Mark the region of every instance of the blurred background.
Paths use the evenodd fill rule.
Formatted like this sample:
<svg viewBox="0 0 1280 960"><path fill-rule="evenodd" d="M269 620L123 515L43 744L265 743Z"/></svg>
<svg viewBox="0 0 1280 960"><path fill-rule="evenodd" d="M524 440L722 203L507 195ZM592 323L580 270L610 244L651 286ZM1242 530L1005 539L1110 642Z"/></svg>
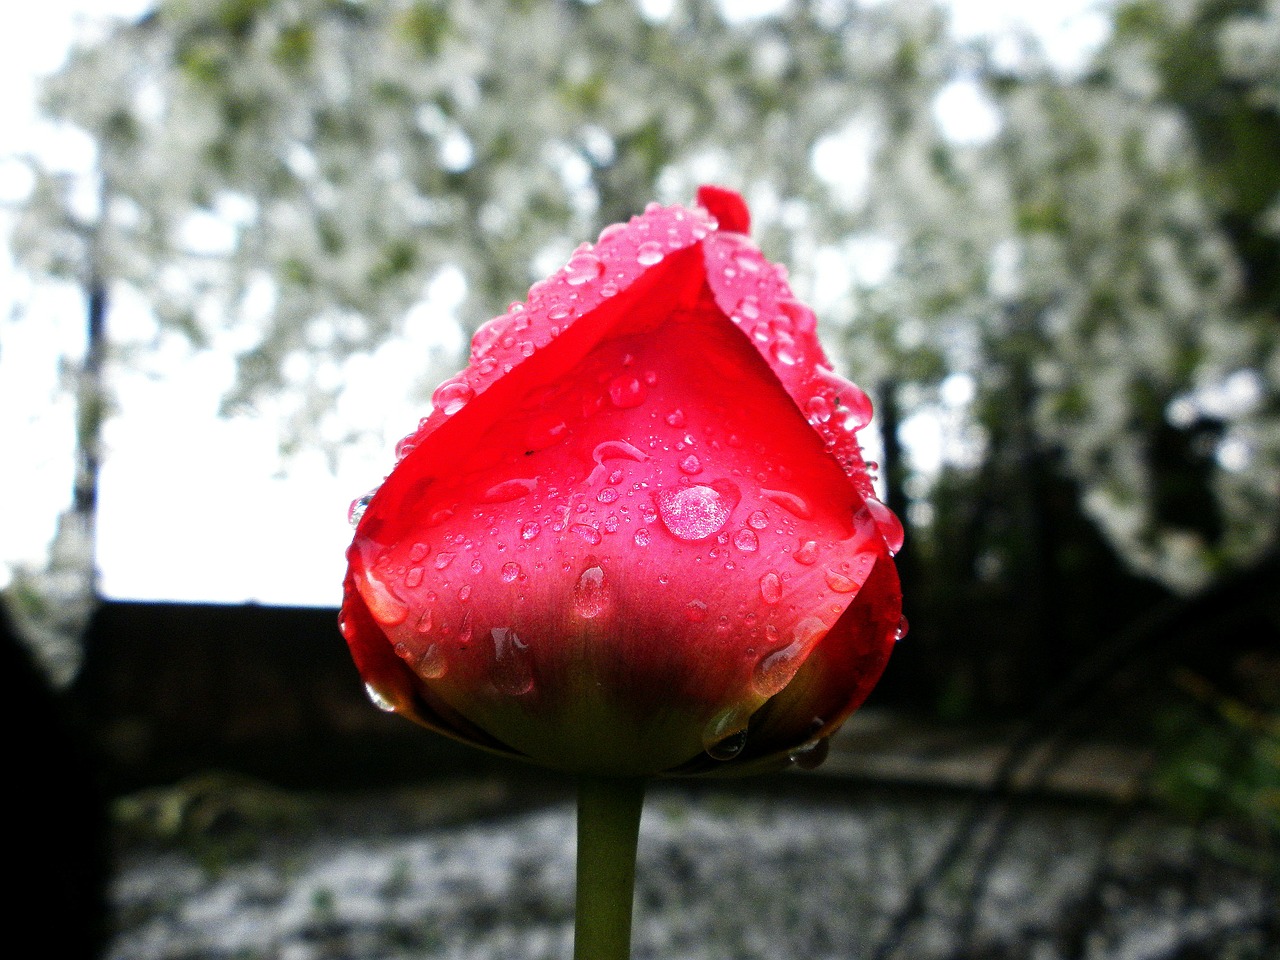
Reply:
<svg viewBox="0 0 1280 960"><path fill-rule="evenodd" d="M31 716L19 759L33 771L25 815L66 849L47 881L85 905L80 954L163 958L565 956L571 919L572 817L561 785L469 754L368 706L335 626L351 500L379 483L438 382L464 365L470 334L607 225L658 201L689 202L701 182L738 188L753 208L755 239L817 311L827 352L877 405L864 442L909 537L899 560L911 628L868 706L846 727L821 771L731 786L663 788L649 810L642 847L636 956L1280 957L1280 4L1272 0L1062 0L1034 5L977 0L65 0L12 15L0 44L0 230L6 242L0 265L0 575L12 701Z"/></svg>

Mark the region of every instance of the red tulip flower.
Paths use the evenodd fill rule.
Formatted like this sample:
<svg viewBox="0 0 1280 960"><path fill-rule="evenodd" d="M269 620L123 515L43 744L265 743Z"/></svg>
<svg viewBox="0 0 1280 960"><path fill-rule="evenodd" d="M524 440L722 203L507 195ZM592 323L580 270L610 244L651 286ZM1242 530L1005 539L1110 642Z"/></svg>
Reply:
<svg viewBox="0 0 1280 960"><path fill-rule="evenodd" d="M875 496L854 434L871 416L866 394L834 374L816 338L814 314L792 296L784 269L768 262L747 237L748 215L740 196L703 187L693 208L652 206L626 224L613 225L474 337L470 367L435 390L432 414L398 447L399 463L362 512L350 552L341 624L357 664L378 702L449 736L554 768L618 776L704 771L781 759L830 735L867 694L885 665L900 625L900 595L892 555L901 545L902 528Z"/></svg>
<svg viewBox="0 0 1280 960"><path fill-rule="evenodd" d="M652 206L629 222L612 226L475 335L469 367L435 390L432 413L399 445L397 466L357 517L340 624L375 702L433 729L487 749L597 779L754 769L815 749L858 706L881 674L900 628L901 598L892 555L901 545L902 527L875 495L855 435L872 414L866 394L834 373L816 338L814 314L793 296L783 268L770 263L747 237L749 215L739 195L703 187L693 208Z"/></svg>

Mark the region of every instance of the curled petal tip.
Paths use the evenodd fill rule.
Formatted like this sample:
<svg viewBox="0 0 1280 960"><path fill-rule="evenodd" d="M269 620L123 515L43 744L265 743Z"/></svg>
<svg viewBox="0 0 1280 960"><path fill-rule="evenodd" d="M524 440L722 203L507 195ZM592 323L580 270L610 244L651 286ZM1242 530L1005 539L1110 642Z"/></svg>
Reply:
<svg viewBox="0 0 1280 960"><path fill-rule="evenodd" d="M699 187L696 196L697 203L709 212L717 220L720 230L745 234L750 232L750 214L747 206L741 195L734 191L713 185L704 185Z"/></svg>

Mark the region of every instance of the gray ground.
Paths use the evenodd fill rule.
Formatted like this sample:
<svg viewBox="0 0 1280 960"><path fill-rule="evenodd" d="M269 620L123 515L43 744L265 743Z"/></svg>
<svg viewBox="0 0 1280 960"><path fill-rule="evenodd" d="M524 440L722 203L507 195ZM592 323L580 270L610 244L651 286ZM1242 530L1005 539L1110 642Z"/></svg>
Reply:
<svg viewBox="0 0 1280 960"><path fill-rule="evenodd" d="M634 951L636 960L711 960L715 958L872 958L885 944L920 878L931 877L919 910L908 910L894 957L1125 958L1123 960L1278 957L1275 876L1225 833L1178 824L1157 814L1103 804L1019 800L1009 821L984 818L950 870L930 871L974 807L965 794L943 791L889 792L800 780L779 790L654 787L641 829ZM373 794L321 802L251 789L154 794L122 807L122 855L112 895L118 929L109 960L449 958L455 960L566 958L571 957L574 835L573 807L561 794L540 798L524 788L479 779L423 792Z"/></svg>

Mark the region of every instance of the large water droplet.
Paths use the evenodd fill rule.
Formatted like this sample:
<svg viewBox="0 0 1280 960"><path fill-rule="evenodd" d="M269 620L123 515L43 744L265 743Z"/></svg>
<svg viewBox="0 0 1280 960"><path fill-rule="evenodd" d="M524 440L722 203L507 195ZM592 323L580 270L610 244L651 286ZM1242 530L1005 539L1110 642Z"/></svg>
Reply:
<svg viewBox="0 0 1280 960"><path fill-rule="evenodd" d="M900 521L890 508L876 499L868 498L865 502L865 508L870 514L873 520L877 531L886 544L890 554L895 554L902 549L905 535L903 527Z"/></svg>
<svg viewBox="0 0 1280 960"><path fill-rule="evenodd" d="M639 246L637 253L637 262L643 266L651 266L660 262L664 256L664 251L662 245L656 241L647 241Z"/></svg>
<svg viewBox="0 0 1280 960"><path fill-rule="evenodd" d="M723 528L739 498L737 487L727 481L717 481L713 486L695 485L658 491L655 497L659 515L669 532L680 540L699 541L712 536Z"/></svg>
<svg viewBox="0 0 1280 960"><path fill-rule="evenodd" d="M459 375L440 384L433 393L431 401L433 407L440 409L449 417L457 413L474 397L474 391L463 377Z"/></svg>
<svg viewBox="0 0 1280 960"><path fill-rule="evenodd" d="M521 526L520 533L522 540L529 541L537 537L541 531L541 525L536 521L527 521Z"/></svg>
<svg viewBox="0 0 1280 960"><path fill-rule="evenodd" d="M571 525L570 530L576 534L589 544L597 545L601 542L602 536L598 529L589 525L579 523Z"/></svg>
<svg viewBox="0 0 1280 960"><path fill-rule="evenodd" d="M636 407L643 403L647 395L647 389L640 378L630 374L623 374L614 378L610 383L608 389L610 400L616 407L624 409Z"/></svg>
<svg viewBox="0 0 1280 960"><path fill-rule="evenodd" d="M514 562L506 562L501 569L500 576L503 582L508 583L514 582L519 576L521 572L519 565Z"/></svg>
<svg viewBox="0 0 1280 960"><path fill-rule="evenodd" d="M764 574L760 580L760 591L763 601L767 604L772 605L778 603L782 596L782 585L780 577L776 572L771 571Z"/></svg>
<svg viewBox="0 0 1280 960"><path fill-rule="evenodd" d="M736 532L734 536L734 544L740 551L747 552L754 552L758 550L759 546L759 541L756 534L752 529L744 528Z"/></svg>
<svg viewBox="0 0 1280 960"><path fill-rule="evenodd" d="M377 690L369 683L365 683L365 691L370 701L379 709L385 712L394 712L396 709L396 705Z"/></svg>
<svg viewBox="0 0 1280 960"><path fill-rule="evenodd" d="M409 569L406 573L404 582L406 587L412 589L418 587L422 581L423 577L423 570L420 566L416 566Z"/></svg>
<svg viewBox="0 0 1280 960"><path fill-rule="evenodd" d="M901 616L895 630L894 639L897 641L901 640L907 635L909 628L908 620L905 616Z"/></svg>
<svg viewBox="0 0 1280 960"><path fill-rule="evenodd" d="M594 558L588 556L587 561L588 565L581 574L574 588L573 607L576 614L585 619L594 619L604 611L608 603L608 595L604 570Z"/></svg>
<svg viewBox="0 0 1280 960"><path fill-rule="evenodd" d="M704 749L708 755L714 759L724 761L730 760L740 754L745 747L747 739L747 727L750 717L750 709L735 707L724 711L712 719L704 730L702 736Z"/></svg>
<svg viewBox="0 0 1280 960"><path fill-rule="evenodd" d="M812 512L807 502L798 495L786 491L761 489L762 495L800 519L808 519L812 517Z"/></svg>
<svg viewBox="0 0 1280 960"><path fill-rule="evenodd" d="M806 770L813 770L820 766L827 758L829 754L829 741L826 737L799 747L790 754L790 759L800 768Z"/></svg>
<svg viewBox="0 0 1280 960"><path fill-rule="evenodd" d="M762 657L755 667L752 680L755 691L762 696L771 697L786 687L816 644L829 630L828 624L816 617L807 617L798 622L793 631L793 639L789 644Z"/></svg>
<svg viewBox="0 0 1280 960"><path fill-rule="evenodd" d="M516 696L529 692L533 687L533 675L527 646L511 628L493 628L490 632L494 647L494 657L492 679L495 687L500 693Z"/></svg>
<svg viewBox="0 0 1280 960"><path fill-rule="evenodd" d="M367 575L360 589L360 594L373 618L384 627L394 627L404 622L408 615L409 607L391 592L387 585L375 576Z"/></svg>
<svg viewBox="0 0 1280 960"><path fill-rule="evenodd" d="M533 492L537 486L537 478L513 478L501 482L489 488L483 495L482 500L487 503L496 503L507 502L522 498Z"/></svg>
<svg viewBox="0 0 1280 960"><path fill-rule="evenodd" d="M365 512L369 504L377 491L377 487L362 496L352 501L349 507L347 516L349 524L353 527L357 527Z"/></svg>
<svg viewBox="0 0 1280 960"><path fill-rule="evenodd" d="M636 545L640 547L645 547L651 542L651 536L648 528L641 528L634 533L633 540Z"/></svg>
<svg viewBox="0 0 1280 960"><path fill-rule="evenodd" d="M576 253L571 257L564 269L567 283L572 286L579 286L587 283L601 276L604 270L604 265L600 258L590 251L583 250Z"/></svg>
<svg viewBox="0 0 1280 960"><path fill-rule="evenodd" d="M426 679L438 679L447 673L447 664L442 647L439 643L431 643L421 650L417 650L402 642L395 645L395 652L402 657L419 677Z"/></svg>
<svg viewBox="0 0 1280 960"><path fill-rule="evenodd" d="M818 551L817 545L815 541L810 540L802 543L796 550L793 555L793 559L797 562L806 565L810 565L816 562Z"/></svg>
<svg viewBox="0 0 1280 960"><path fill-rule="evenodd" d="M690 454L681 461L679 465L682 472L689 475L694 475L702 471L702 467L699 459L695 454Z"/></svg>
<svg viewBox="0 0 1280 960"><path fill-rule="evenodd" d="M843 418L843 425L846 430L855 431L865 426L872 418L872 404L867 394L854 384L831 371L818 367L818 375L834 395L838 411Z"/></svg>

